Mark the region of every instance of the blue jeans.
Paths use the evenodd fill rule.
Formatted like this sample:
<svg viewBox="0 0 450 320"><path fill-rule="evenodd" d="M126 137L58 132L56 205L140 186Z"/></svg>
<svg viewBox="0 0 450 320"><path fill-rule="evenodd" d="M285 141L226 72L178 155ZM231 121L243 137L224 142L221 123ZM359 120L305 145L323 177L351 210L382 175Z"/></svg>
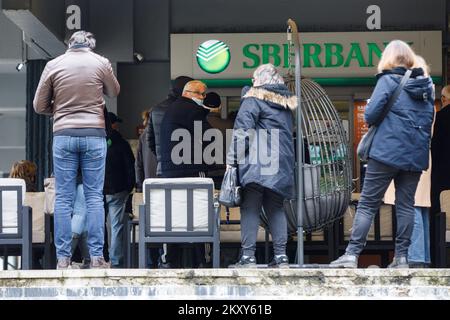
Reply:
<svg viewBox="0 0 450 320"><path fill-rule="evenodd" d="M412 232L414 224L414 197L421 172L415 172L403 171L369 158L362 192L353 224L351 238L346 250L347 254L359 256L366 242L367 236L375 215L378 211L381 205L383 197L393 178L396 190L396 207L397 227L395 245L395 257L407 256Z"/></svg>
<svg viewBox="0 0 450 320"><path fill-rule="evenodd" d="M73 211L74 200L76 188L76 179L79 167L81 168L83 180L83 186L86 202L87 215L86 220L88 231L88 246L91 257L103 257L104 235L104 215L103 190L105 171L106 147L106 139L103 137L83 137L55 136L53 142L53 160L55 180L55 243L57 258L71 257L71 245L72 237L71 218Z"/></svg>
<svg viewBox="0 0 450 320"><path fill-rule="evenodd" d="M80 235L85 232L87 232L86 215L86 204L84 195L83 184L79 184L77 187L76 192L74 207L71 224L72 226L72 233L76 233L76 234Z"/></svg>
<svg viewBox="0 0 450 320"><path fill-rule="evenodd" d="M124 223L125 215L124 217L126 203L129 195L129 191L125 191L110 195L106 195L106 203L108 207L108 212L111 229L111 244L109 250L109 255L112 267L123 267L124 265L123 249L124 243L123 233L124 229Z"/></svg>
<svg viewBox="0 0 450 320"><path fill-rule="evenodd" d="M430 241L429 218L429 208L423 207L415 207L415 216L413 232L411 238L411 244L408 250L408 262L413 263L422 263L429 264L431 263L430 254Z"/></svg>

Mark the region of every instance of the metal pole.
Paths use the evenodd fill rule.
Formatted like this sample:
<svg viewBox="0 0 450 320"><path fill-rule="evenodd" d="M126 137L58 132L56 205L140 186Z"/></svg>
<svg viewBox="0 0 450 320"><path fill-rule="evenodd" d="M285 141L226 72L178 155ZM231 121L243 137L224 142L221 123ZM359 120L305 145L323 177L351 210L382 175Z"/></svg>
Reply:
<svg viewBox="0 0 450 320"><path fill-rule="evenodd" d="M295 88L298 104L296 115L296 138L297 160L296 166L297 172L297 200L296 204L297 208L297 252L298 266L303 268L304 262L304 252L303 229L304 192L303 189L303 139L302 126L301 97L301 66L300 45L298 31L296 23L290 18L287 23L290 28L292 29L293 41L295 48Z"/></svg>

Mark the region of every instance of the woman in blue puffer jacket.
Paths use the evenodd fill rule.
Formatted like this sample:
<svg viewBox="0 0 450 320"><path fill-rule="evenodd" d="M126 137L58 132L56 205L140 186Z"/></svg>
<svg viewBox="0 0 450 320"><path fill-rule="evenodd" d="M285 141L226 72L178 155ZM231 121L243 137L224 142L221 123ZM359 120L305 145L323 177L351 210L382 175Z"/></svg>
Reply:
<svg viewBox="0 0 450 320"><path fill-rule="evenodd" d="M396 205L397 231L395 243L395 256L389 268L408 268L407 255L414 223L414 197L417 185L422 171L428 169L431 130L434 114L434 97L433 84L430 77L424 77L424 71L420 69L413 69L409 79L388 113L379 126L370 149L369 158L362 192L353 224L351 238L345 254L330 264L336 267L356 268L359 256L366 242L367 235L375 215L378 211L387 188L393 179L396 190ZM412 49L404 41L394 40L385 48L378 66L378 81L365 111L365 121L370 125L376 124L386 105L396 90L407 70L413 68L416 57Z"/></svg>

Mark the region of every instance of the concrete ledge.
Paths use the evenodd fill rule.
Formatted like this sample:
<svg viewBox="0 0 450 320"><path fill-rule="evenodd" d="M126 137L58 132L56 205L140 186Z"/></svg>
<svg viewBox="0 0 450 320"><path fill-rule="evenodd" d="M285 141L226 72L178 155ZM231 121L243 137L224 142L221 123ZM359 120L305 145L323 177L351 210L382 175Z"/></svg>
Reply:
<svg viewBox="0 0 450 320"><path fill-rule="evenodd" d="M450 269L406 269L402 270L368 269L347 270L343 269L247 269L243 270L227 269L181 269L175 270L135 269L90 270L0 271L0 299L182 299L186 300L205 299L366 299L450 299Z"/></svg>

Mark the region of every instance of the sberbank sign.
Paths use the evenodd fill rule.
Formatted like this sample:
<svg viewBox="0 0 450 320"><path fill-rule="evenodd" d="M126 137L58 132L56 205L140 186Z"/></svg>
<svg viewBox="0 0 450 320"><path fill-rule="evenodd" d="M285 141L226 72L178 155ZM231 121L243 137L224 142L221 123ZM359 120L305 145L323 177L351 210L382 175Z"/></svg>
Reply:
<svg viewBox="0 0 450 320"><path fill-rule="evenodd" d="M302 59L304 68L334 68L341 67L348 68L354 60L360 68L374 67L376 63L381 56L384 46L388 44L386 42L382 48L377 44L372 42L362 43L351 43L350 47L346 48L341 44L337 43L326 43L322 44L308 43L302 45ZM277 45L279 44L260 44L252 43L244 46L242 50L242 55L249 60L243 62L243 68L252 69L262 64L271 63L278 67L288 68L290 63L289 56L293 54L289 44ZM366 54L364 54L361 47L366 46ZM410 42L411 46L414 43Z"/></svg>
<svg viewBox="0 0 450 320"><path fill-rule="evenodd" d="M212 74L219 73L225 70L230 62L230 54L228 46L224 42L217 40L208 40L201 44L197 51L197 62L201 69L207 72Z"/></svg>
<svg viewBox="0 0 450 320"><path fill-rule="evenodd" d="M367 32L306 33L300 34L301 54L303 76L318 79L353 79L352 83L362 78L373 79L377 71L376 67L386 45L392 40L399 39L410 43L416 52L424 57L431 67L432 76L442 76L442 31L429 31L375 32ZM171 79L184 75L199 79L211 81L218 81L249 80L255 68L262 64L272 63L285 72L289 66L291 51L287 40L286 33L264 33L230 34L171 34Z"/></svg>

